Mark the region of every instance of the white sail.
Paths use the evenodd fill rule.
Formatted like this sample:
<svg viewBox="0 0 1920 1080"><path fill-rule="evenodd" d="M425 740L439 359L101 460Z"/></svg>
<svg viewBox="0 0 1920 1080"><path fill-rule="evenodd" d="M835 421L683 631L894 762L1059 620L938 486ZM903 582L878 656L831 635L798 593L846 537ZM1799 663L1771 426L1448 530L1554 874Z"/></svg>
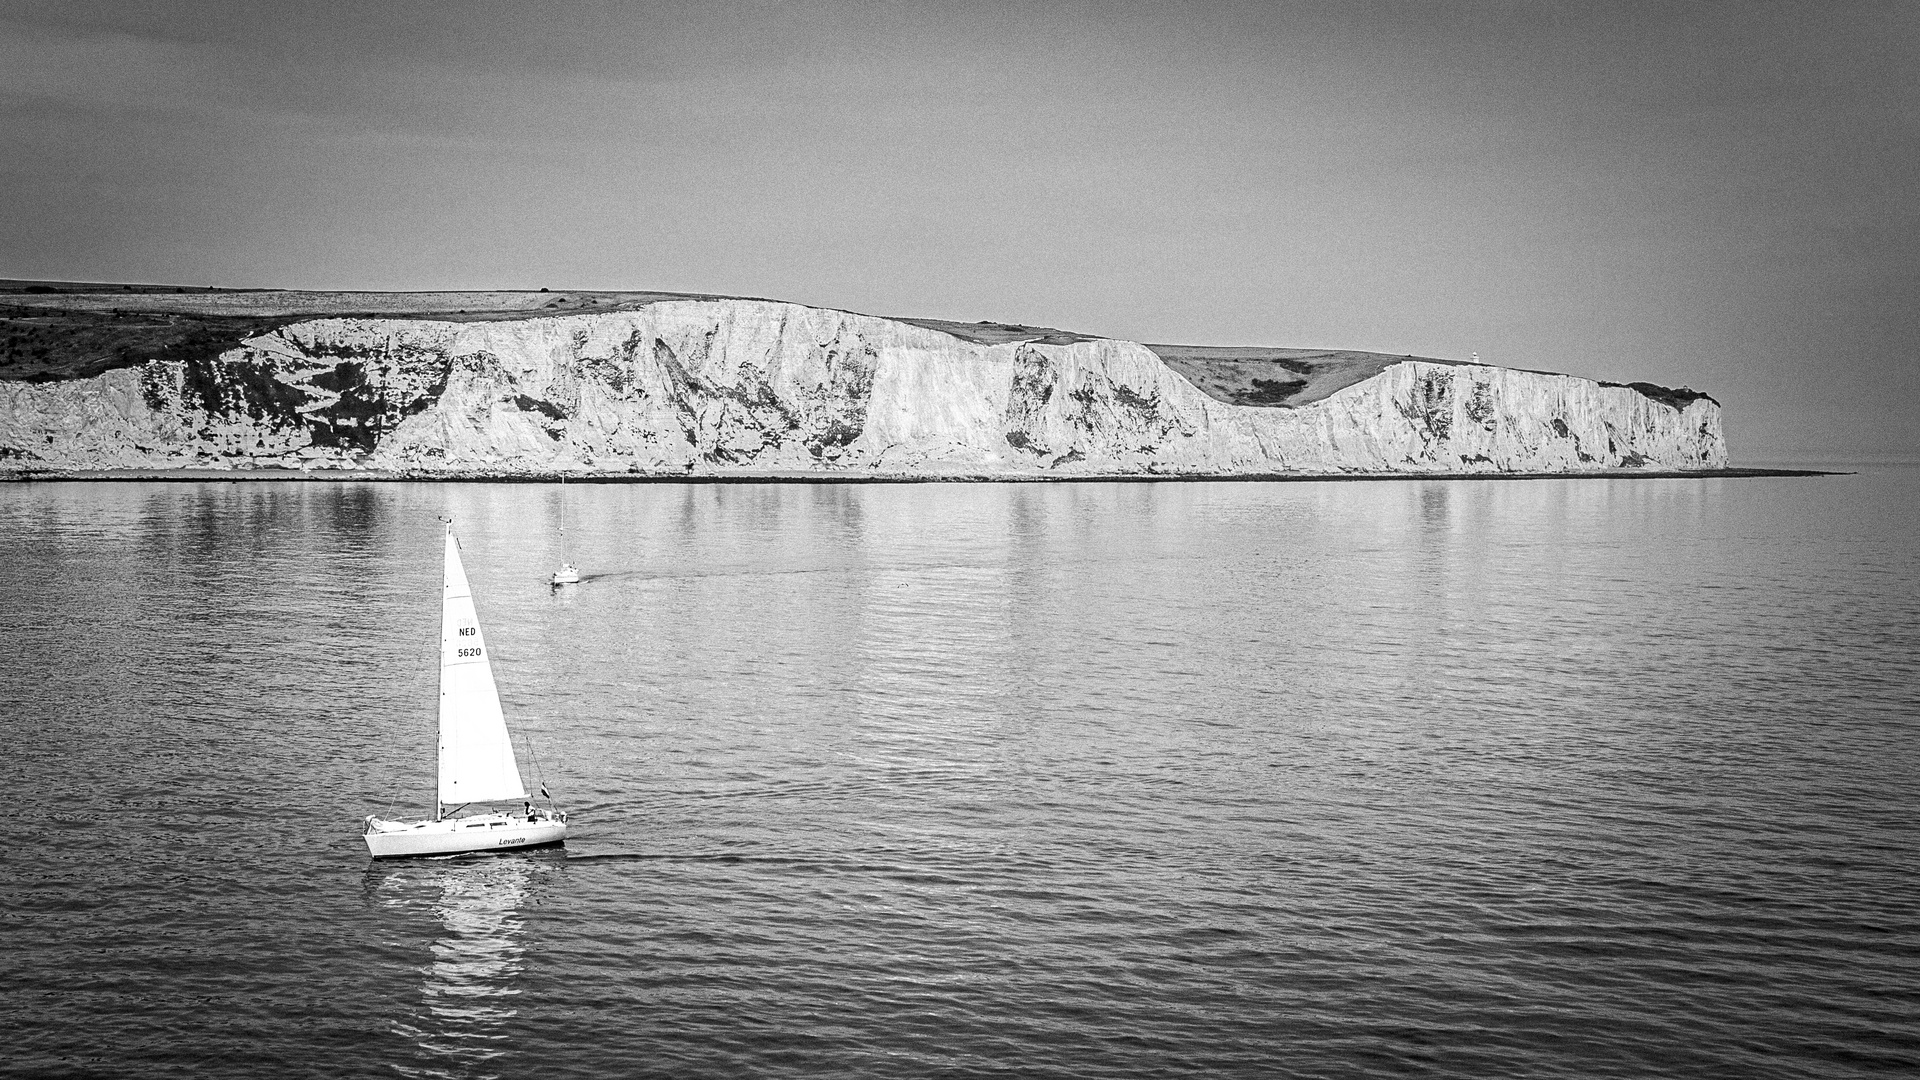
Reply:
<svg viewBox="0 0 1920 1080"><path fill-rule="evenodd" d="M448 809L467 803L526 798L456 539L449 526L446 536L439 722L438 801Z"/></svg>

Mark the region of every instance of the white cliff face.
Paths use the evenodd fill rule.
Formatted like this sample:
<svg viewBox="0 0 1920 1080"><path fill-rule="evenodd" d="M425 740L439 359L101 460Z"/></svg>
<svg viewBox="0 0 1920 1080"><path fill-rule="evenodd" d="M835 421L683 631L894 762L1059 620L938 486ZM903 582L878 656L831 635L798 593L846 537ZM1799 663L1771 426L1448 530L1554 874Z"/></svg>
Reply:
<svg viewBox="0 0 1920 1080"><path fill-rule="evenodd" d="M0 467L127 468L268 464L469 472L708 470L993 474L1574 471L1627 468L1699 469L1727 464L1717 405L1707 397L1658 400L1636 389L1510 369L1406 361L1313 403L1292 408L1241 407L1208 397L1142 345L1114 340L983 345L892 320L768 301L671 301L615 313L462 323L401 319L318 319L286 326L205 363L157 362L69 383L0 383Z"/></svg>

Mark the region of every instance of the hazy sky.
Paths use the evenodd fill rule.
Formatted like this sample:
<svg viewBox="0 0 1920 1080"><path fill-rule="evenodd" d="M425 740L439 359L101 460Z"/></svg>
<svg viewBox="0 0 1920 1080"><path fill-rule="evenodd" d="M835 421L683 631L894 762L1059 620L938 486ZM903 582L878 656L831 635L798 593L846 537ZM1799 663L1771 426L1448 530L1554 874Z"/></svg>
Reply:
<svg viewBox="0 0 1920 1080"><path fill-rule="evenodd" d="M1920 3L894 3L502 4L0 3L0 276L328 288L644 288L764 296L874 313L1023 321L1146 341L1382 349L1696 387L1722 400L1735 460L1861 454L1913 457L1920 416Z"/></svg>

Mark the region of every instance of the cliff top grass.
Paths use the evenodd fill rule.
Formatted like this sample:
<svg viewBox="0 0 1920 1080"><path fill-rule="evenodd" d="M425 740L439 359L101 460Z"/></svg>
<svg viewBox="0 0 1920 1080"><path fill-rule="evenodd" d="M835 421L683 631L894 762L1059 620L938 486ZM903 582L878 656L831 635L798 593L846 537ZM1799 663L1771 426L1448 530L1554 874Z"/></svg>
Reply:
<svg viewBox="0 0 1920 1080"><path fill-rule="evenodd" d="M116 308L69 308L43 303L43 295L0 292L0 379L37 382L90 378L116 368L133 367L153 359L189 361L214 357L249 337L264 333L290 320L246 316L183 314L149 309L135 302Z"/></svg>
<svg viewBox="0 0 1920 1080"><path fill-rule="evenodd" d="M340 292L0 279L0 379L42 382L91 377L116 368L136 366L150 359L183 360L212 358L248 338L306 318L417 318L458 322L501 321L634 310L665 301L751 299L713 294L592 290L520 290L412 292ZM981 345L1020 341L1059 345L1096 339L1092 336L1052 328L986 321L972 323L910 317L893 319Z"/></svg>
<svg viewBox="0 0 1920 1080"><path fill-rule="evenodd" d="M150 360L207 360L247 339L297 321L314 318L418 318L459 322L497 321L632 310L668 300L732 299L704 294L599 291L371 292L199 288L183 286L0 279L0 379L42 382L91 377L116 368L136 366Z"/></svg>
<svg viewBox="0 0 1920 1080"><path fill-rule="evenodd" d="M1050 345L1066 345L1084 341L1099 340L1098 336L1044 327L986 321L967 323L929 318L888 316L890 320L939 331L975 344L996 345L1019 341Z"/></svg>
<svg viewBox="0 0 1920 1080"><path fill-rule="evenodd" d="M515 290L411 292L340 292L0 279L0 380L44 382L90 377L153 360L208 360L252 337L311 318L416 318L458 322L498 321L637 310L664 301L754 299L714 294L595 290ZM1459 365L1464 361L1357 351L1150 344L1145 346L1211 398L1234 405L1288 408L1318 401L1404 361ZM918 317L884 317L986 346L1022 341L1055 346L1100 339L1096 336L1041 326L985 321L971 323ZM1676 409L1708 395L1693 391L1635 382L1627 386Z"/></svg>
<svg viewBox="0 0 1920 1080"><path fill-rule="evenodd" d="M1160 359L1214 399L1245 406L1294 407L1322 400L1339 390L1376 376L1393 364L1408 361L1450 365L1462 362L1434 358L1355 351L1240 347L1215 347L1147 344Z"/></svg>

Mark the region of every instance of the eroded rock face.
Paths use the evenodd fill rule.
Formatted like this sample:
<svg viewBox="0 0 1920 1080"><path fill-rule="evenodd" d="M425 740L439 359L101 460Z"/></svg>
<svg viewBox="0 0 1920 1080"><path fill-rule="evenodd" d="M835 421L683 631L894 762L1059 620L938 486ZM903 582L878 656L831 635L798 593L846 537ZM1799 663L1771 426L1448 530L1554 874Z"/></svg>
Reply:
<svg viewBox="0 0 1920 1080"><path fill-rule="evenodd" d="M850 470L942 474L1578 471L1625 468L1715 468L1727 464L1718 406L1708 397L1662 396L1567 376L1422 361L1403 361L1313 403L1281 409L1231 404L1207 396L1142 345L1110 339L980 344L905 322L765 301L685 300L610 313L462 323L401 319L317 319L286 325L207 361L160 361L65 383L0 382L0 467L133 468L267 464L504 473L567 470Z"/></svg>

